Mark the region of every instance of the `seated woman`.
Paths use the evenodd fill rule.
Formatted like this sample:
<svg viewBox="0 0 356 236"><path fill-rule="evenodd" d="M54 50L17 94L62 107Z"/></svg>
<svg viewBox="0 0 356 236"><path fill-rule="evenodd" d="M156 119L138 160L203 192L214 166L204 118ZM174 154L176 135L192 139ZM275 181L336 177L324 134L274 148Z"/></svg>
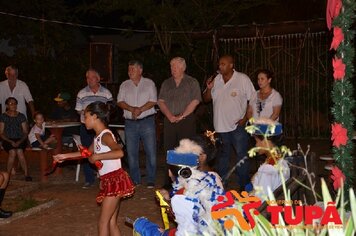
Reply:
<svg viewBox="0 0 356 236"><path fill-rule="evenodd" d="M210 153L205 151L202 146L191 140L187 139L183 139L175 150L171 150L167 152L167 163L169 166L169 175L173 182L173 192L171 200L171 205L177 225L176 229L166 231L163 235L202 235L203 232L209 235L216 235L218 231L223 231L223 225L214 223L211 214L211 209L217 202L217 197L224 194L223 187L220 178L216 173L197 170L201 164L205 162ZM142 235L159 235L163 233L163 230L158 228L156 225L148 223L147 219L139 218L134 225L136 232ZM150 231L146 230L150 227Z"/></svg>
<svg viewBox="0 0 356 236"><path fill-rule="evenodd" d="M23 150L26 148L27 144L28 126L27 121L25 115L17 111L17 101L15 97L10 97L5 100L6 108L6 112L0 115L0 136L3 141L3 147L5 151L9 153L7 168L8 173L10 173L13 167L14 161L16 156L18 156L19 161L24 172L26 181L32 181L32 179L28 173L28 169L26 161Z"/></svg>
<svg viewBox="0 0 356 236"><path fill-rule="evenodd" d="M34 121L35 123L33 127L32 127L28 136L29 141L31 145L31 147L37 148L41 147L42 148L47 149L49 148L49 144L53 144L57 141L54 135L50 135L46 134L46 132L44 118L43 114L39 112L36 112L34 116Z"/></svg>
<svg viewBox="0 0 356 236"><path fill-rule="evenodd" d="M279 148L279 144L281 140L282 130L282 125L273 121L269 119L259 119L254 122L255 129L253 129L252 134L256 142L256 146L258 153L266 156L265 162L258 168L258 170L251 179L251 182L253 186L253 195L255 195L264 198L267 194L267 189L270 188L272 192L280 186L282 182L287 180L290 176L290 170L287 161L282 158L282 154ZM271 132L271 126L275 127L273 132ZM282 179L281 172L284 178L283 181Z"/></svg>

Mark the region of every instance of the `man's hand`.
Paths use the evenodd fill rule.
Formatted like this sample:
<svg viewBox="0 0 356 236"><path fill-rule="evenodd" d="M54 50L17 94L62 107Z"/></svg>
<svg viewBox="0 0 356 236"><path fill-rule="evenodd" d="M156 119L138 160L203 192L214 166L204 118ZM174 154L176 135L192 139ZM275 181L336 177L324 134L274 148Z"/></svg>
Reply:
<svg viewBox="0 0 356 236"><path fill-rule="evenodd" d="M177 123L178 118L176 117L178 116L173 116L173 115L169 117L167 117L170 122L173 123Z"/></svg>
<svg viewBox="0 0 356 236"><path fill-rule="evenodd" d="M183 114L179 114L181 115L176 116L177 119L175 123L177 123L184 119L185 119L185 115L184 117Z"/></svg>
<svg viewBox="0 0 356 236"><path fill-rule="evenodd" d="M136 120L139 115L141 115L142 112L140 108L136 107L133 107L135 108L132 110L132 118Z"/></svg>
<svg viewBox="0 0 356 236"><path fill-rule="evenodd" d="M238 125L241 126L245 126L247 120L244 118L242 119L241 119L235 123Z"/></svg>
<svg viewBox="0 0 356 236"><path fill-rule="evenodd" d="M214 86L214 77L211 77L207 79L206 85L207 89L211 90Z"/></svg>

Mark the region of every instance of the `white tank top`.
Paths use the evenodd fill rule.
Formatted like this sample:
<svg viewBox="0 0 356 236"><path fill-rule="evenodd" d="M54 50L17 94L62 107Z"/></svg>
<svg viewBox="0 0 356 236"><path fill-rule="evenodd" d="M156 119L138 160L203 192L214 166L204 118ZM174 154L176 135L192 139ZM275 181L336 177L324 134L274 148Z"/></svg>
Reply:
<svg viewBox="0 0 356 236"><path fill-rule="evenodd" d="M116 142L115 136L113 134L109 129L104 129L99 135L94 138L94 153L98 154L103 153L105 153L111 151L111 150L108 146L104 145L101 141L102 136L106 133L110 133L115 142ZM118 157L118 159L105 160L101 160L101 161L103 164L102 168L99 171L99 175L101 176L110 172L117 170L121 168L121 161Z"/></svg>

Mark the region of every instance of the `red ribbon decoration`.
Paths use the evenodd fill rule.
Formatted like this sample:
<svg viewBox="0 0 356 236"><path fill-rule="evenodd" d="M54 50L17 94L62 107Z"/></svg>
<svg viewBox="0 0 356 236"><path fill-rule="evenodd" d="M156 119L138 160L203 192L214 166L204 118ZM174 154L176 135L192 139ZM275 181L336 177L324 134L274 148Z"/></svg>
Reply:
<svg viewBox="0 0 356 236"><path fill-rule="evenodd" d="M81 155L80 157L70 158L64 159L67 160L77 160L87 158L91 156L92 154L88 149L82 146L78 146ZM53 173L56 169L59 163L57 161L53 161L52 163L52 167L50 171L47 172L43 175L47 176ZM95 165L99 171L103 166L103 163L101 161L97 161L96 160Z"/></svg>
<svg viewBox="0 0 356 236"><path fill-rule="evenodd" d="M333 181L334 181L333 184L334 189L336 190L340 188L341 188L341 187L346 179L345 175L342 172L339 168L335 166L336 167L333 167L331 171L332 171L332 175L330 176Z"/></svg>
<svg viewBox="0 0 356 236"><path fill-rule="evenodd" d="M327 4L326 13L326 18L327 26L331 31L332 24L332 20L338 16L342 7L342 1L340 0L328 0Z"/></svg>
<svg viewBox="0 0 356 236"><path fill-rule="evenodd" d="M333 38L331 45L330 50L332 49L336 50L339 46L340 44L344 39L344 35L342 29L338 27L334 27Z"/></svg>
<svg viewBox="0 0 356 236"><path fill-rule="evenodd" d="M331 140L333 140L333 146L337 147L338 149L340 146L341 145L346 145L348 140L347 131L342 125L343 124L335 123L333 124L332 125L332 135Z"/></svg>
<svg viewBox="0 0 356 236"><path fill-rule="evenodd" d="M342 80L344 78L345 74L346 66L343 62L342 59L335 57L332 62L333 68L334 71L333 76L335 80Z"/></svg>
<svg viewBox="0 0 356 236"><path fill-rule="evenodd" d="M82 146L79 146L79 150L81 154L81 155L83 158L87 158L91 156L92 154L88 149ZM95 165L99 171L102 168L103 164L101 161L97 161L96 160Z"/></svg>

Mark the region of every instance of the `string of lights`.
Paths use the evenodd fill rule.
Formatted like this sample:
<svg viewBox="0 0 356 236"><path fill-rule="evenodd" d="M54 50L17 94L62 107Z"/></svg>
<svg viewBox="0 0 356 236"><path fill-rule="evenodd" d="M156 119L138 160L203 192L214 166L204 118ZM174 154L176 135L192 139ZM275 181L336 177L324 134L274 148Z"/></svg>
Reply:
<svg viewBox="0 0 356 236"><path fill-rule="evenodd" d="M52 20L43 18L39 18L30 16L20 15L12 13L0 11L0 15L4 15L14 17L30 20L42 22L52 23L66 25L77 27L91 28L93 29L110 30L124 32L148 33L155 33L155 31L151 30L133 29L125 28L109 27L94 25L83 24L70 22L66 22L57 20ZM171 30L173 31L161 31L163 32L173 34L193 34L208 33L212 31L213 30L203 31L177 31Z"/></svg>

